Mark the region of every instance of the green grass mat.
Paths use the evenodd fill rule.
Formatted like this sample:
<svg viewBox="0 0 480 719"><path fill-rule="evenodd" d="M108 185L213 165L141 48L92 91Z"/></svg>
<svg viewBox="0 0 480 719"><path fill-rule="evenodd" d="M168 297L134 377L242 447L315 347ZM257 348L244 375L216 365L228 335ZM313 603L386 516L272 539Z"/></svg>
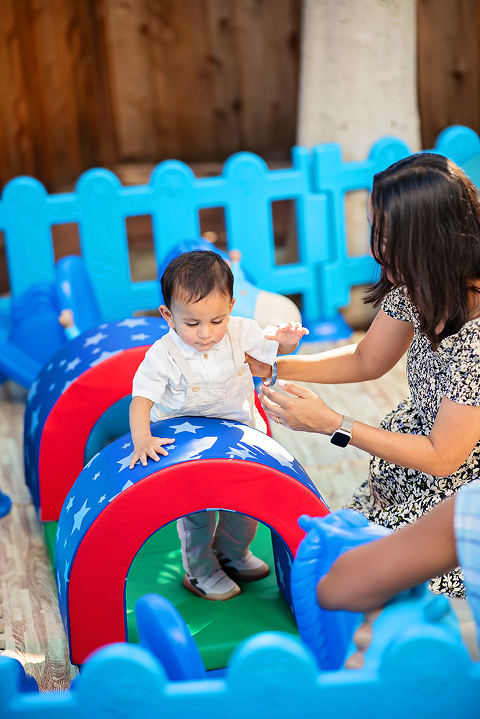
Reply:
<svg viewBox="0 0 480 719"><path fill-rule="evenodd" d="M210 602L195 596L182 585L183 573L180 546L175 523L171 523L158 531L145 543L136 556L128 574L126 597L128 636L130 642L139 642L134 616L134 604L137 598L148 593L158 593L171 601L182 615L197 644L207 669L213 669L225 667L232 652L239 643L253 634L264 631L282 631L298 636L297 627L289 609L278 590L274 569L270 530L261 523L251 548L254 553L269 563L272 570L270 576L257 582L241 583L242 594L225 602ZM50 556L53 557L56 526L55 522L43 525Z"/></svg>

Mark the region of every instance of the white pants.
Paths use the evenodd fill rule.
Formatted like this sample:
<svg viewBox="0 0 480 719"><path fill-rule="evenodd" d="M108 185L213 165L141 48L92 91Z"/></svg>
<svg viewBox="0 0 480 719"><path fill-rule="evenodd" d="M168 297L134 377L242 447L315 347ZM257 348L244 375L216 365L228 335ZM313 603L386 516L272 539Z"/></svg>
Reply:
<svg viewBox="0 0 480 719"><path fill-rule="evenodd" d="M258 522L250 517L235 512L219 511L218 523L215 511L204 511L184 516L177 520L177 528L181 542L183 567L189 577L203 577L210 576L220 566L213 549L231 559L244 558L256 533Z"/></svg>

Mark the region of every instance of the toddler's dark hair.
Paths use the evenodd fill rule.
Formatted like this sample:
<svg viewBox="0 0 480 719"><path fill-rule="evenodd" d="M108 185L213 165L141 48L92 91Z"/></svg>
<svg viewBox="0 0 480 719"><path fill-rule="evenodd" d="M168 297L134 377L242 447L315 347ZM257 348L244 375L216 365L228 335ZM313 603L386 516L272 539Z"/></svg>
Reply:
<svg viewBox="0 0 480 719"><path fill-rule="evenodd" d="M480 204L478 190L458 166L443 156L431 153L420 153L406 158L375 175L370 199L373 217L371 239L372 254L381 266L380 278L367 295L366 300L377 306L391 289L405 285L419 314L421 332L425 333L435 350L445 337L457 333L469 318L471 292L479 292L471 282L480 278Z"/></svg>
<svg viewBox="0 0 480 719"><path fill-rule="evenodd" d="M180 254L171 261L163 273L161 280L161 288L165 305L171 310L171 302L177 300L185 301L186 303L197 302L211 294L224 295L231 299L233 295L233 274L228 264L216 252L205 250L197 250Z"/></svg>

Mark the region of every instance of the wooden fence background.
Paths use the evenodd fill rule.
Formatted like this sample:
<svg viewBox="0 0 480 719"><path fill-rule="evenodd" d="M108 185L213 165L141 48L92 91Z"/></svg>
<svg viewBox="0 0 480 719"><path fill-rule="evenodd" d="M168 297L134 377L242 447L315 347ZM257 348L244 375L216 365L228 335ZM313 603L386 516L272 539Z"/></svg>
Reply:
<svg viewBox="0 0 480 719"><path fill-rule="evenodd" d="M37 176L51 190L61 188L89 167L129 162L156 162L170 157L191 161L221 161L239 149L252 150L271 160L287 159L295 138L301 0L0 0L0 184L21 173Z"/></svg>

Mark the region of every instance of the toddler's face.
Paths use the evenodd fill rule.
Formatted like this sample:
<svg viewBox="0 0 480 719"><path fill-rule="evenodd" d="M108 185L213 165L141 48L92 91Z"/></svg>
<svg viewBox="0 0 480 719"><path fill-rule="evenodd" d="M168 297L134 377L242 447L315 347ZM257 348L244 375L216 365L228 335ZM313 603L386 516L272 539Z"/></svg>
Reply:
<svg viewBox="0 0 480 719"><path fill-rule="evenodd" d="M170 310L164 305L159 306L160 312L170 327L175 330L184 343L201 352L206 352L223 339L225 335L230 315L235 301L224 295L215 294L208 296L197 302L172 301Z"/></svg>

